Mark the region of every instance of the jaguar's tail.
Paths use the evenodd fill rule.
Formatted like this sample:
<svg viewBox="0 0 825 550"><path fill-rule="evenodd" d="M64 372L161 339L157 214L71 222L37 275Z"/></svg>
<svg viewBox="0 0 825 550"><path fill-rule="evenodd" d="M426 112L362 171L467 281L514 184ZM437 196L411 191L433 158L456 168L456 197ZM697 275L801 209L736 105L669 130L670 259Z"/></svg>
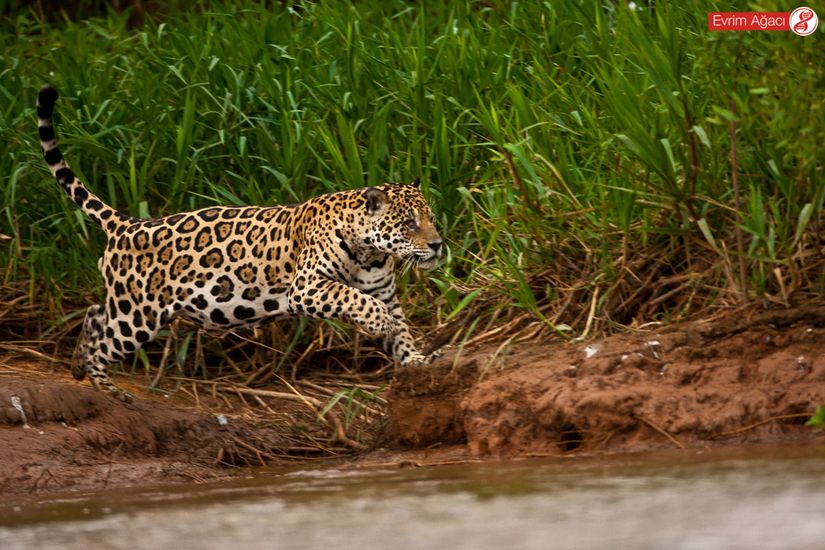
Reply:
<svg viewBox="0 0 825 550"><path fill-rule="evenodd" d="M47 85L40 89L37 104L37 109L39 137L45 160L50 170L66 193L84 212L107 232L111 232L122 222L132 219L107 205L85 187L68 166L58 147L52 119L54 110L54 105L58 98L58 93L56 89Z"/></svg>

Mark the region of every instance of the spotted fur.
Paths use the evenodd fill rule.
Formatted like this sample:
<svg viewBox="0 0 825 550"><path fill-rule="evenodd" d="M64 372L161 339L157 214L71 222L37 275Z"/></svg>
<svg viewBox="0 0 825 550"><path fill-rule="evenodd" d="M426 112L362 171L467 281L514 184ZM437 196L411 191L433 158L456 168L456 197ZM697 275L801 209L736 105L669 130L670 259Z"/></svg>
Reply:
<svg viewBox="0 0 825 550"><path fill-rule="evenodd" d="M98 265L104 281L105 302L88 308L73 362L73 374L80 380L87 374L94 386L128 398L111 381L107 367L130 356L157 336L159 330L175 318L184 317L207 329L250 327L278 318L302 315L319 319L340 319L383 341L387 352L401 365L421 364L429 361L416 347L396 295L395 268L404 262L426 269L433 268L441 255L442 241L434 225L432 213L417 185L388 184L318 196L298 205L261 207L211 207L156 219L137 219L116 211L87 189L67 165L57 145L52 119L58 93L48 85L40 90L37 109L41 145L48 167L66 193L107 234L107 244Z"/></svg>

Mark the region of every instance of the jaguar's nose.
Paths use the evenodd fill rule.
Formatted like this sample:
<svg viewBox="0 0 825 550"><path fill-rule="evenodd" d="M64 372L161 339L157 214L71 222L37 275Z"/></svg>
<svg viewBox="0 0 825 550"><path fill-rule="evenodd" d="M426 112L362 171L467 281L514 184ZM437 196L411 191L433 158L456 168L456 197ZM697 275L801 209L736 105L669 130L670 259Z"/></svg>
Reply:
<svg viewBox="0 0 825 550"><path fill-rule="evenodd" d="M440 239L439 241L429 242L428 245L433 251L433 252L438 253L440 250L442 246L442 242Z"/></svg>

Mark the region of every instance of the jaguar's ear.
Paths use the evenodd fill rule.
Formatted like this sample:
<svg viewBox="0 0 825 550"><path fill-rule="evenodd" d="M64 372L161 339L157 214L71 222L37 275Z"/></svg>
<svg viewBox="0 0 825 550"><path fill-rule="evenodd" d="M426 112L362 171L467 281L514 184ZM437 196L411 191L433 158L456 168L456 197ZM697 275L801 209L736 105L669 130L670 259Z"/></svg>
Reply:
<svg viewBox="0 0 825 550"><path fill-rule="evenodd" d="M383 211L388 201L388 195L383 191L376 188L368 188L365 192L367 214L375 215Z"/></svg>
<svg viewBox="0 0 825 550"><path fill-rule="evenodd" d="M416 189L420 189L420 186L421 182L420 177L416 177L413 182L412 184Z"/></svg>

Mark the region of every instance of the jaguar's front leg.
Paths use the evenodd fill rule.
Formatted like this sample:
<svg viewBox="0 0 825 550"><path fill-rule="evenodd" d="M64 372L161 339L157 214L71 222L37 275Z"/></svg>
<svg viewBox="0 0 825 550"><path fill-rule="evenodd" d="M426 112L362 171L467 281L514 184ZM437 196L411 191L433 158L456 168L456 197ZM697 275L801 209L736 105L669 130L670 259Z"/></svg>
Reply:
<svg viewBox="0 0 825 550"><path fill-rule="evenodd" d="M396 335L383 341L383 346L386 353L391 356L400 364L406 366L429 364L440 355L440 350L428 355L423 354L415 344L415 340L409 329L408 322L398 299L394 276L391 272L362 289L368 294L380 300L398 323L399 329Z"/></svg>
<svg viewBox="0 0 825 550"><path fill-rule="evenodd" d="M423 354L417 346L408 326L408 322L396 296L393 294L389 299L384 302L391 314L398 323L400 328L397 334L393 337L384 341L384 350L403 366L411 366L427 364L432 362L440 356L440 349L427 355Z"/></svg>
<svg viewBox="0 0 825 550"><path fill-rule="evenodd" d="M426 364L431 362L438 356L434 354L424 355L415 344L415 339L410 332L406 317L397 296L395 282L395 275L392 270L392 263L377 269L365 268L355 279L355 286L381 302L398 325L398 332L390 338L383 338L381 343L385 352L397 362L405 366Z"/></svg>
<svg viewBox="0 0 825 550"><path fill-rule="evenodd" d="M297 274L287 294L289 313L321 319L339 319L355 326L371 337L384 340L392 339L401 331L402 327L383 302L358 289L319 275L310 273Z"/></svg>

